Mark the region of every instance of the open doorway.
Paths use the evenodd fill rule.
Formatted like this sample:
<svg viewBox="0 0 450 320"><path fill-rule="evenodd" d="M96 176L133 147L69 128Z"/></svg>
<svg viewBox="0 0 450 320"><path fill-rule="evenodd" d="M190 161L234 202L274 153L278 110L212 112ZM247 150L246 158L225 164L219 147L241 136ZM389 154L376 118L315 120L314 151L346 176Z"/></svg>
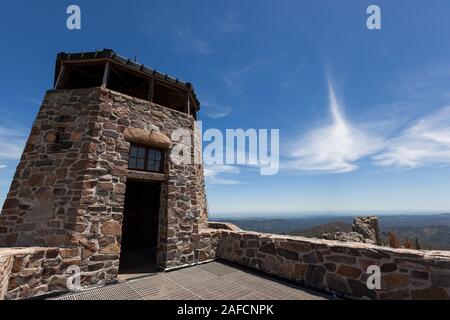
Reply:
<svg viewBox="0 0 450 320"><path fill-rule="evenodd" d="M156 252L158 240L158 228L161 187L161 183L156 182L128 181L126 187L124 213L122 229L122 237L119 274L141 274L157 272L156 259Z"/></svg>

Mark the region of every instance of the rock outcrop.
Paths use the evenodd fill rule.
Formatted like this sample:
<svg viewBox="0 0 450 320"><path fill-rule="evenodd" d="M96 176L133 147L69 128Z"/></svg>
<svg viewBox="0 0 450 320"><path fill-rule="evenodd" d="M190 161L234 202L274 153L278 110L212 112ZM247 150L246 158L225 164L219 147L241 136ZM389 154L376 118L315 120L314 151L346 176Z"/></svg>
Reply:
<svg viewBox="0 0 450 320"><path fill-rule="evenodd" d="M365 216L361 217L356 217L352 226L352 231L362 235L364 239L370 240L371 243L377 244L381 243L379 227L378 221L378 217L374 216Z"/></svg>
<svg viewBox="0 0 450 320"><path fill-rule="evenodd" d="M321 235L320 238L328 240L334 240L348 242L370 243L374 243L369 240L370 239L365 239L362 235L356 232L335 232L331 233L326 233Z"/></svg>
<svg viewBox="0 0 450 320"><path fill-rule="evenodd" d="M352 227L352 232L340 232L326 233L321 235L320 238L330 240L335 240L347 242L355 242L375 244L381 244L378 220L377 216L361 216L355 218Z"/></svg>

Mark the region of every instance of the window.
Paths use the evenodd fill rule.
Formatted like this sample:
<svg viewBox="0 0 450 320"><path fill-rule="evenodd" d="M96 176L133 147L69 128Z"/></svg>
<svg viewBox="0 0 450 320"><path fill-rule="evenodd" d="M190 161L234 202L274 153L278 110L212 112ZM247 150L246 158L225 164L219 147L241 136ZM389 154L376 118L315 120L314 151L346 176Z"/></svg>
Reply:
<svg viewBox="0 0 450 320"><path fill-rule="evenodd" d="M130 149L129 164L129 169L144 171L155 172L162 172L163 166L163 151L159 149L132 144Z"/></svg>

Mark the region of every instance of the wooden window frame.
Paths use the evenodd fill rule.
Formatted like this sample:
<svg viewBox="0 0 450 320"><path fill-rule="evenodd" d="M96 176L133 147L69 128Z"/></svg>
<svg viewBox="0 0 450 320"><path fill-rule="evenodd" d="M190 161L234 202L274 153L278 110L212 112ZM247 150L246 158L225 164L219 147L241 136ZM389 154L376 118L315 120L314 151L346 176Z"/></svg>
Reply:
<svg viewBox="0 0 450 320"><path fill-rule="evenodd" d="M159 173L164 173L165 159L165 151L164 149L150 146L142 145L143 144L130 143L129 154L128 166L128 170L138 171L142 172ZM131 153L132 147L141 148L145 150L144 163L144 169L132 168L129 165L130 159L132 158ZM150 150L158 151L161 153L160 166L160 170L158 171L148 170L149 157L148 156ZM136 159L140 159L142 158L136 157Z"/></svg>

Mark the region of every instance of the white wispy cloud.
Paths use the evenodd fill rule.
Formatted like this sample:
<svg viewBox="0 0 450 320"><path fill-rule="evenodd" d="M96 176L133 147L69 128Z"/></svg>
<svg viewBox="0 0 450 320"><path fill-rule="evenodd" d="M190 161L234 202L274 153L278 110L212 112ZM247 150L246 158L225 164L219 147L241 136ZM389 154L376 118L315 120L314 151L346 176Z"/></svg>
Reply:
<svg viewBox="0 0 450 320"><path fill-rule="evenodd" d="M21 127L9 127L0 125L0 160L15 160L20 158L26 141L26 131Z"/></svg>
<svg viewBox="0 0 450 320"><path fill-rule="evenodd" d="M331 115L331 121L308 132L297 142L291 155L295 158L289 166L300 170L309 171L335 173L340 173L353 171L358 168L357 161L367 156L375 153L383 148L383 138L369 132L363 125L357 126L346 119L343 113L342 108L337 99L332 85L330 81L328 88L329 92L329 107Z"/></svg>
<svg viewBox="0 0 450 320"><path fill-rule="evenodd" d="M21 98L23 99L23 100L27 102L35 105L40 106L42 103L43 98L39 97L40 98L35 97L25 96Z"/></svg>
<svg viewBox="0 0 450 320"><path fill-rule="evenodd" d="M266 63L266 60L262 59L263 58L259 58L255 60L248 63L247 64L235 69L227 71L228 72L219 72L219 74L222 79L225 83L230 89L234 89L240 82L242 78L243 77L253 70L261 66Z"/></svg>
<svg viewBox="0 0 450 320"><path fill-rule="evenodd" d="M218 35L221 36L224 34L234 33L239 32L243 30L243 27L238 21L235 14L228 12L230 13L227 13L219 24Z"/></svg>
<svg viewBox="0 0 450 320"><path fill-rule="evenodd" d="M232 108L230 106L219 104L213 100L211 101L203 101L202 103L205 107L204 109L207 116L213 119L217 119L222 118L228 115L232 112Z"/></svg>
<svg viewBox="0 0 450 320"><path fill-rule="evenodd" d="M140 33L152 38L162 37L169 42L175 52L185 55L188 54L193 55L206 56L214 53L217 47L223 45L229 37L233 36L244 29L237 16L232 12L218 12L215 14L211 14L202 20L196 19L188 15L176 4L169 1L165 1L161 0L151 4L152 9L139 12L135 24ZM156 6L159 10L153 10Z"/></svg>
<svg viewBox="0 0 450 320"><path fill-rule="evenodd" d="M239 184L241 182L228 176L232 175L236 175L240 174L240 170L238 167L230 165L212 165L210 166L205 166L204 171L205 176L208 183L212 184L229 185Z"/></svg>
<svg viewBox="0 0 450 320"><path fill-rule="evenodd" d="M450 164L450 106L447 106L429 115L414 123L402 132L399 136L389 140L385 151L373 157L374 164L385 167L410 168L439 165L446 165Z"/></svg>
<svg viewBox="0 0 450 320"><path fill-rule="evenodd" d="M183 50L187 50L191 53L199 55L210 55L213 51L211 44L206 40L200 37L189 29L181 30L179 29L175 32L181 45L180 48L183 48Z"/></svg>
<svg viewBox="0 0 450 320"><path fill-rule="evenodd" d="M0 165L0 169L6 168L8 166L4 165Z"/></svg>

